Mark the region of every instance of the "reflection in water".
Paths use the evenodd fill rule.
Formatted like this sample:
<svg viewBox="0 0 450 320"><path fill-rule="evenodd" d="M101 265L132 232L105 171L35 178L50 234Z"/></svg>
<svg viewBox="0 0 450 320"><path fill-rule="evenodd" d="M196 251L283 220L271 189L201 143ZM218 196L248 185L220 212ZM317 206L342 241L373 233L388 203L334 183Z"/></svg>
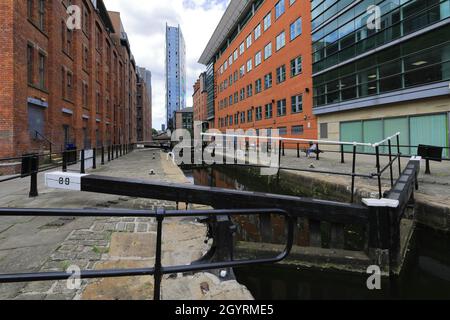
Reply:
<svg viewBox="0 0 450 320"><path fill-rule="evenodd" d="M374 292L368 290L366 286L367 276L327 271L301 269L282 265L270 265L235 269L238 281L248 287L256 299L380 299L392 297L389 290L389 282L383 281L383 290ZM450 237L426 228L417 228L414 241L411 245L412 250L401 277L398 281L398 298L405 299L450 299ZM265 192L279 192L289 194L289 190L281 190L269 182L265 184L243 174L230 174L229 170L223 170L219 167L213 170L209 169L196 169L187 173L197 185L215 186L217 187ZM270 239L264 239L260 232L262 223L257 216L239 218L239 239L246 241L260 241L276 243L284 243L284 223L283 218L271 216L272 232ZM299 220L297 224L299 230L296 234L296 245L308 246L312 242L308 221Z"/></svg>

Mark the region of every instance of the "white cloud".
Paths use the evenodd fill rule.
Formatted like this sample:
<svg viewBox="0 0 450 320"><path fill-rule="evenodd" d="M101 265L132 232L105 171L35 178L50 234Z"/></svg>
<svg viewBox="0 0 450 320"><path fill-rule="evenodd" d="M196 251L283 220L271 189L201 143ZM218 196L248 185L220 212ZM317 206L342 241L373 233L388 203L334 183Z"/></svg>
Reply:
<svg viewBox="0 0 450 320"><path fill-rule="evenodd" d="M105 0L105 4L108 10L120 12L122 21L130 41L132 52L138 65L146 68L152 72L153 100L153 127L159 129L165 118L165 22L173 26L180 25L186 42L187 58L187 105L192 106L193 86L200 73L204 71L205 67L197 62L222 16L230 0L109 0Z"/></svg>

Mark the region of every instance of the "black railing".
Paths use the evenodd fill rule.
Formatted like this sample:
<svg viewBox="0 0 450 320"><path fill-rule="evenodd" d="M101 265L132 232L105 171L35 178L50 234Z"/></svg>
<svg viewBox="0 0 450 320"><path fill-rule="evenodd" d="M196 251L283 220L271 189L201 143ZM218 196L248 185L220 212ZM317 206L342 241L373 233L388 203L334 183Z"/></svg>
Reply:
<svg viewBox="0 0 450 320"><path fill-rule="evenodd" d="M30 154L17 157L0 158L0 163L4 164L3 168L11 168L12 174L2 178L0 175L0 183L30 177L30 197L34 197L38 196L37 179L37 175L40 173L60 168L65 172L70 171L70 166L80 164L79 172L83 174L86 173L86 167L85 165L87 160L92 160L92 169L96 169L98 164L104 165L108 162L112 161L133 151L135 147L134 143L127 145L111 145L107 147L103 147L91 149L94 154L90 157L85 156L87 150L83 149L70 150L66 150L59 152L37 154ZM50 159L50 163L43 165L45 159ZM104 156L107 152L107 158ZM14 173L20 171L20 174Z"/></svg>
<svg viewBox="0 0 450 320"><path fill-rule="evenodd" d="M351 177L351 203L355 202L356 178L377 179L379 199L383 198L383 193L382 178L386 171L389 170L390 185L393 187L396 181L394 175L394 164L398 161L398 179L402 173L400 134L395 135L375 144L326 141L317 140L293 139L280 137L262 136L229 135L213 134L205 134L213 137L211 144L213 149L212 154L216 154L215 146L217 146L217 137L223 137L221 146L223 151L224 163L227 163L227 159L229 155L227 147L233 145L233 141L224 139L229 138L234 139L234 146L232 155L234 165L261 168L268 168L270 167L253 163L248 159L246 154L250 152L250 138L255 142L258 138L258 142L251 148L255 149L259 148L268 152L275 148L278 155L278 174L280 174L280 170L284 170L344 176ZM286 145L295 145L297 152L297 158L300 158L301 152L305 152L308 155L313 154L316 160L320 161L320 155L325 152L339 152L341 155L340 163L345 163L346 148L352 148L352 164L350 172L340 172L336 170L319 170L310 168L282 167L282 158L286 156ZM359 152L358 148L374 148L374 165L377 172L363 173L357 173L358 161L357 156L364 153ZM383 168L381 164L381 156L389 157L389 163ZM331 151L323 149L324 146L334 146L339 148L339 151ZM238 151L244 152L244 163L239 163ZM385 154L381 152L385 145L387 150ZM241 139L239 144L237 139ZM241 142L245 140L245 144Z"/></svg>
<svg viewBox="0 0 450 320"><path fill-rule="evenodd" d="M64 216L77 217L135 217L156 218L157 224L157 229L155 263L153 268L124 269L90 270L81 271L79 279L110 278L134 276L154 276L154 300L161 300L161 283L163 275L182 273L206 271L210 270L281 262L288 257L293 245L294 224L292 218L286 211L278 209L254 209L232 210L199 210L177 211L167 211L163 209L158 209L154 211L142 210L129 210L115 209L99 210L77 209L0 209L0 216L25 216L58 217ZM275 257L244 260L233 260L233 254L229 255L229 261L207 262L200 260L189 265L167 266L162 266L162 241L163 223L166 218L187 217L208 217L229 216L270 215L272 214L284 216L286 223L286 245L284 251ZM72 277L73 273L63 272L35 272L31 273L5 274L0 275L0 283L12 283L66 280Z"/></svg>

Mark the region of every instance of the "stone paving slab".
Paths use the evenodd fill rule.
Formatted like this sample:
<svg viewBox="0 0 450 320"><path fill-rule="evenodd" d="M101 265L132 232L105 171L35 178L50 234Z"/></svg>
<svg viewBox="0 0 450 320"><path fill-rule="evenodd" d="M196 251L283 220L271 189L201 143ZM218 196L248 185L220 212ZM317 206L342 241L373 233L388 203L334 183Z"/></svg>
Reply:
<svg viewBox="0 0 450 320"><path fill-rule="evenodd" d="M156 223L154 218L50 218L36 217L18 218L0 217L0 273L43 271L65 271L71 266L78 266L81 270L88 269L116 268L149 265L154 261L154 242ZM37 300L104 299L152 299L153 279L128 277L120 279L83 280L81 288L74 290L67 289L67 281L42 282L7 285L0 285L0 299ZM52 208L124 208L153 210L157 208L175 209L177 204L166 201L117 196L47 189L40 174L39 179L39 197L29 199L26 180L11 181L9 185L3 184L0 193L0 206L7 207ZM179 168L166 159L166 155L157 151L139 150L91 171L101 175L156 180L169 182L190 183ZM165 265L176 264L186 264L198 259L208 250L209 244L205 243L206 227L191 220L181 219L167 219L164 224L163 243L164 247L163 261ZM234 299L252 299L251 294L239 285L242 295L228 295ZM218 295L222 283L216 277L217 288L211 283L211 288L216 293L215 298L224 298L228 291L223 291L223 296ZM170 287L179 285L174 281L167 284L165 298L172 299ZM193 282L181 277L187 287ZM185 290L185 299L193 298L189 294L189 290ZM225 288L231 289L234 285L227 284ZM9 188L11 193L4 193L5 188ZM185 204L179 204L179 208L184 208Z"/></svg>

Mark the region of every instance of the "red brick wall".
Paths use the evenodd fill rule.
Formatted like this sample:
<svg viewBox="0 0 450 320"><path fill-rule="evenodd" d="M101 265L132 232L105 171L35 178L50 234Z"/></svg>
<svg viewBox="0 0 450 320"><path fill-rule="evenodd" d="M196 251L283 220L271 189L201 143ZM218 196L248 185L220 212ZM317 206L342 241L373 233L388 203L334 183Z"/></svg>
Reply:
<svg viewBox="0 0 450 320"><path fill-rule="evenodd" d="M0 42L3 46L0 55L0 157L4 157L31 152L42 152L49 149L49 144L44 141L37 141L30 135L28 125L28 99L33 98L48 103L48 108L43 108L45 119L44 136L54 143L54 149L60 150L64 144L64 136L63 125L68 125L70 129L70 138L80 148L84 147L83 127L88 128L91 146L96 146L98 128L99 144L136 142L136 70L128 53L117 38L107 32L104 24L90 1L84 0L74 0L73 4L86 7L89 11L90 28L87 33L82 30L73 30L71 55L63 50L66 44L62 39L63 25L67 19L65 1L57 0L46 1L46 21L44 30L39 30L37 22L37 6L33 18L29 20L27 12L27 1L0 0ZM38 86L38 52L43 52L46 57L46 84L43 89ZM34 84L28 85L27 44L34 46ZM62 68L72 73L72 99L63 96L63 84ZM82 86L84 80L88 85L88 105L83 107ZM101 50L96 49L96 25L101 29ZM89 49L87 69L83 65L83 49L85 45ZM97 113L96 104L97 91L100 93L100 108ZM119 62L123 64L122 72L118 73ZM106 100L109 99L110 108L108 111ZM63 113L63 109L68 110L73 114ZM114 53L118 58L114 66ZM111 45L111 50L107 50L107 43ZM96 60L100 60L100 67L97 66Z"/></svg>
<svg viewBox="0 0 450 320"><path fill-rule="evenodd" d="M13 138L14 134L13 109L14 99L13 95L14 85L14 71L13 48L13 40L12 36L13 32L13 1L0 1L0 43L2 44L2 48L0 51L1 70L0 75L0 157L5 157L13 154Z"/></svg>

